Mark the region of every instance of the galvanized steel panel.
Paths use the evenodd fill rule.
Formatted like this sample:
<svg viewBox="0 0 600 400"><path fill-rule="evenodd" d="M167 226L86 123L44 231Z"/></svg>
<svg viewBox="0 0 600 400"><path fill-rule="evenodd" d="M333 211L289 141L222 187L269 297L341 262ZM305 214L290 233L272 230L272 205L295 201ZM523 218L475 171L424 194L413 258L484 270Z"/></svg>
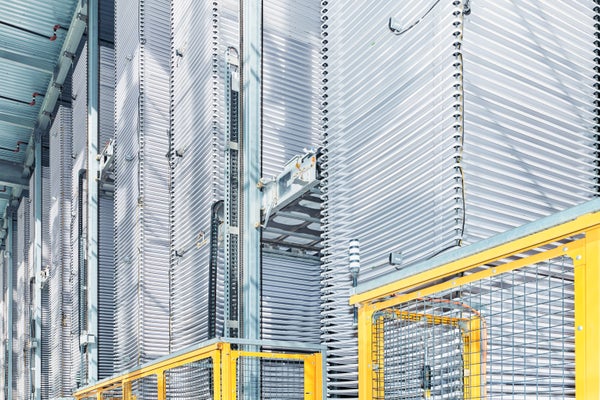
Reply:
<svg viewBox="0 0 600 400"><path fill-rule="evenodd" d="M73 123L72 150L74 158L85 151L87 136L87 73L88 69L87 64L87 40L80 47L78 56L73 67L72 78L72 107Z"/></svg>
<svg viewBox="0 0 600 400"><path fill-rule="evenodd" d="M175 51L172 68L172 85L173 101L172 132L174 153L172 157L173 175L172 195L173 225L172 313L172 330L171 349L174 351L208 338L209 306L208 302L211 217L211 206L222 197L222 170L223 135L215 118L217 96L226 89L217 90L217 43L213 33L216 29L216 11L211 3L188 1L175 3L173 7L173 44Z"/></svg>
<svg viewBox="0 0 600 400"><path fill-rule="evenodd" d="M537 0L507 1L473 1L470 15L465 17L464 52L465 105L465 133L464 168L467 212L465 242L472 243L591 199L597 195L597 149L595 95L597 80L594 58L595 39L594 1L586 0L564 3L546 2Z"/></svg>
<svg viewBox="0 0 600 400"><path fill-rule="evenodd" d="M115 93L116 127L115 139L116 149L115 215L116 285L116 370L123 370L168 353L169 339L169 230L164 228L169 226L169 164L168 160L169 98L170 22L168 1L149 1L139 4L126 1L116 1L116 89ZM138 20L139 25L131 23Z"/></svg>

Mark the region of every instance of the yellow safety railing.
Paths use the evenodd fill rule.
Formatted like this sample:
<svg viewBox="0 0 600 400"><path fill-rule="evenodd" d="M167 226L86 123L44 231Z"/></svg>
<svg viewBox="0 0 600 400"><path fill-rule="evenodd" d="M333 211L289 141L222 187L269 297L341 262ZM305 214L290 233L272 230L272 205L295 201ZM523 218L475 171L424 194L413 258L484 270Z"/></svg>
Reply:
<svg viewBox="0 0 600 400"><path fill-rule="evenodd" d="M208 381L202 383L204 392L208 388L212 391L211 398L215 400L234 400L239 397L250 398L262 396L261 392L269 390L288 395L296 394L307 400L322 400L322 352L307 352L303 349L280 351L246 351L233 348L231 343L223 341L212 341L200 347L162 358L126 373L108 378L76 391L73 395L76 400L86 399L137 400L136 387L145 386L146 391L153 394L144 396L160 400L166 400L171 390L185 396L194 396L194 392L186 393L185 383L168 378L179 369L192 366L207 361L203 369L210 368ZM248 381L252 383L250 388L240 387ZM249 396L245 390L253 392ZM251 382L253 378L259 382ZM253 344L253 348L260 347Z"/></svg>
<svg viewBox="0 0 600 400"><path fill-rule="evenodd" d="M441 258L443 263L430 260L394 274L385 283L359 286L350 302L358 307L359 360L359 396L362 400L384 398L435 398L445 393L455 398L475 399L492 398L514 391L521 397L600 399L600 213L581 206L587 212L569 218L547 218L544 222L522 227L516 235L506 235L500 240L489 240L474 251L463 248Z"/></svg>

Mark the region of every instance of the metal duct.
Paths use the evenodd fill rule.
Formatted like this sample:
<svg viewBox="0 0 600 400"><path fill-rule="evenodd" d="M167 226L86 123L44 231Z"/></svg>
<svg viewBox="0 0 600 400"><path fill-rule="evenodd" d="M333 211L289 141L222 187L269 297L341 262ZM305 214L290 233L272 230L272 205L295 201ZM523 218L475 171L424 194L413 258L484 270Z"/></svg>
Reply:
<svg viewBox="0 0 600 400"><path fill-rule="evenodd" d="M472 2L471 12L465 19L463 55L465 88L465 133L464 166L467 212L465 242L472 243L591 199L597 194L597 137L595 131L595 38L594 1L580 0L566 3L535 0L507 1L488 1Z"/></svg>
<svg viewBox="0 0 600 400"><path fill-rule="evenodd" d="M169 87L170 1L154 0L138 4L127 1L116 1L116 38L115 43L116 77L115 106L116 113L115 154L116 169L115 192L116 312L116 370L120 371L166 354L169 348L169 279L170 233L168 227L170 222L169 185L170 168L167 156L169 145Z"/></svg>
<svg viewBox="0 0 600 400"><path fill-rule="evenodd" d="M87 126L87 61L87 41L83 41L79 47L77 59L76 59L72 74L72 104L73 122L72 149L74 158L85 151Z"/></svg>

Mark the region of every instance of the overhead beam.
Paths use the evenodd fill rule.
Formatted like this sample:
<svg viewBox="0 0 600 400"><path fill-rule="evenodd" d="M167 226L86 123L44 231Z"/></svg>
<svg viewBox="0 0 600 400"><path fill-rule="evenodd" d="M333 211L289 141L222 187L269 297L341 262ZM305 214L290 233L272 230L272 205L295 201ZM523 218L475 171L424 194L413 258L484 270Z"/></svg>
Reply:
<svg viewBox="0 0 600 400"><path fill-rule="evenodd" d="M50 61L46 59L28 55L21 53L17 53L0 48L0 58L4 59L17 64L25 68L34 70L50 74L52 73L54 68L54 64Z"/></svg>
<svg viewBox="0 0 600 400"><path fill-rule="evenodd" d="M23 174L23 165L19 163L9 161L0 159L0 171L3 171L0 175L0 186L29 186L29 181Z"/></svg>
<svg viewBox="0 0 600 400"><path fill-rule="evenodd" d="M61 50L58 61L53 73L37 118L35 130L31 135L28 144L24 165L26 171L33 165L35 160L33 143L35 138L36 132L45 133L51 122L51 117L64 84L73 63L73 59L86 28L88 12L88 2L83 0L79 0L73 15L71 23Z"/></svg>

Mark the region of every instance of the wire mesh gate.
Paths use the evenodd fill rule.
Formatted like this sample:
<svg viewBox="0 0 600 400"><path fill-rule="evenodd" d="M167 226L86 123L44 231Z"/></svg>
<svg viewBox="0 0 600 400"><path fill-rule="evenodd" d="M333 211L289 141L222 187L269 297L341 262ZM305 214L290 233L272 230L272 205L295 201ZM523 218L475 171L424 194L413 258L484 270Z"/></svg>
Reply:
<svg viewBox="0 0 600 400"><path fill-rule="evenodd" d="M599 288L600 219L597 214L589 214L567 223L410 276L390 284L353 296L353 302L359 305L359 388L361 399L569 399L599 398L598 368L600 364L599 347Z"/></svg>
<svg viewBox="0 0 600 400"><path fill-rule="evenodd" d="M96 384L73 393L75 399L137 400L152 399L164 400L169 399L185 400L190 399L221 400L252 399L275 399L320 400L322 396L322 356L320 352L309 352L305 349L290 350L292 345L282 352L283 345L265 342L269 350L257 351L249 351L233 349L231 343L215 342L202 347L163 358L130 372L101 381ZM260 348L254 343L252 347Z"/></svg>

